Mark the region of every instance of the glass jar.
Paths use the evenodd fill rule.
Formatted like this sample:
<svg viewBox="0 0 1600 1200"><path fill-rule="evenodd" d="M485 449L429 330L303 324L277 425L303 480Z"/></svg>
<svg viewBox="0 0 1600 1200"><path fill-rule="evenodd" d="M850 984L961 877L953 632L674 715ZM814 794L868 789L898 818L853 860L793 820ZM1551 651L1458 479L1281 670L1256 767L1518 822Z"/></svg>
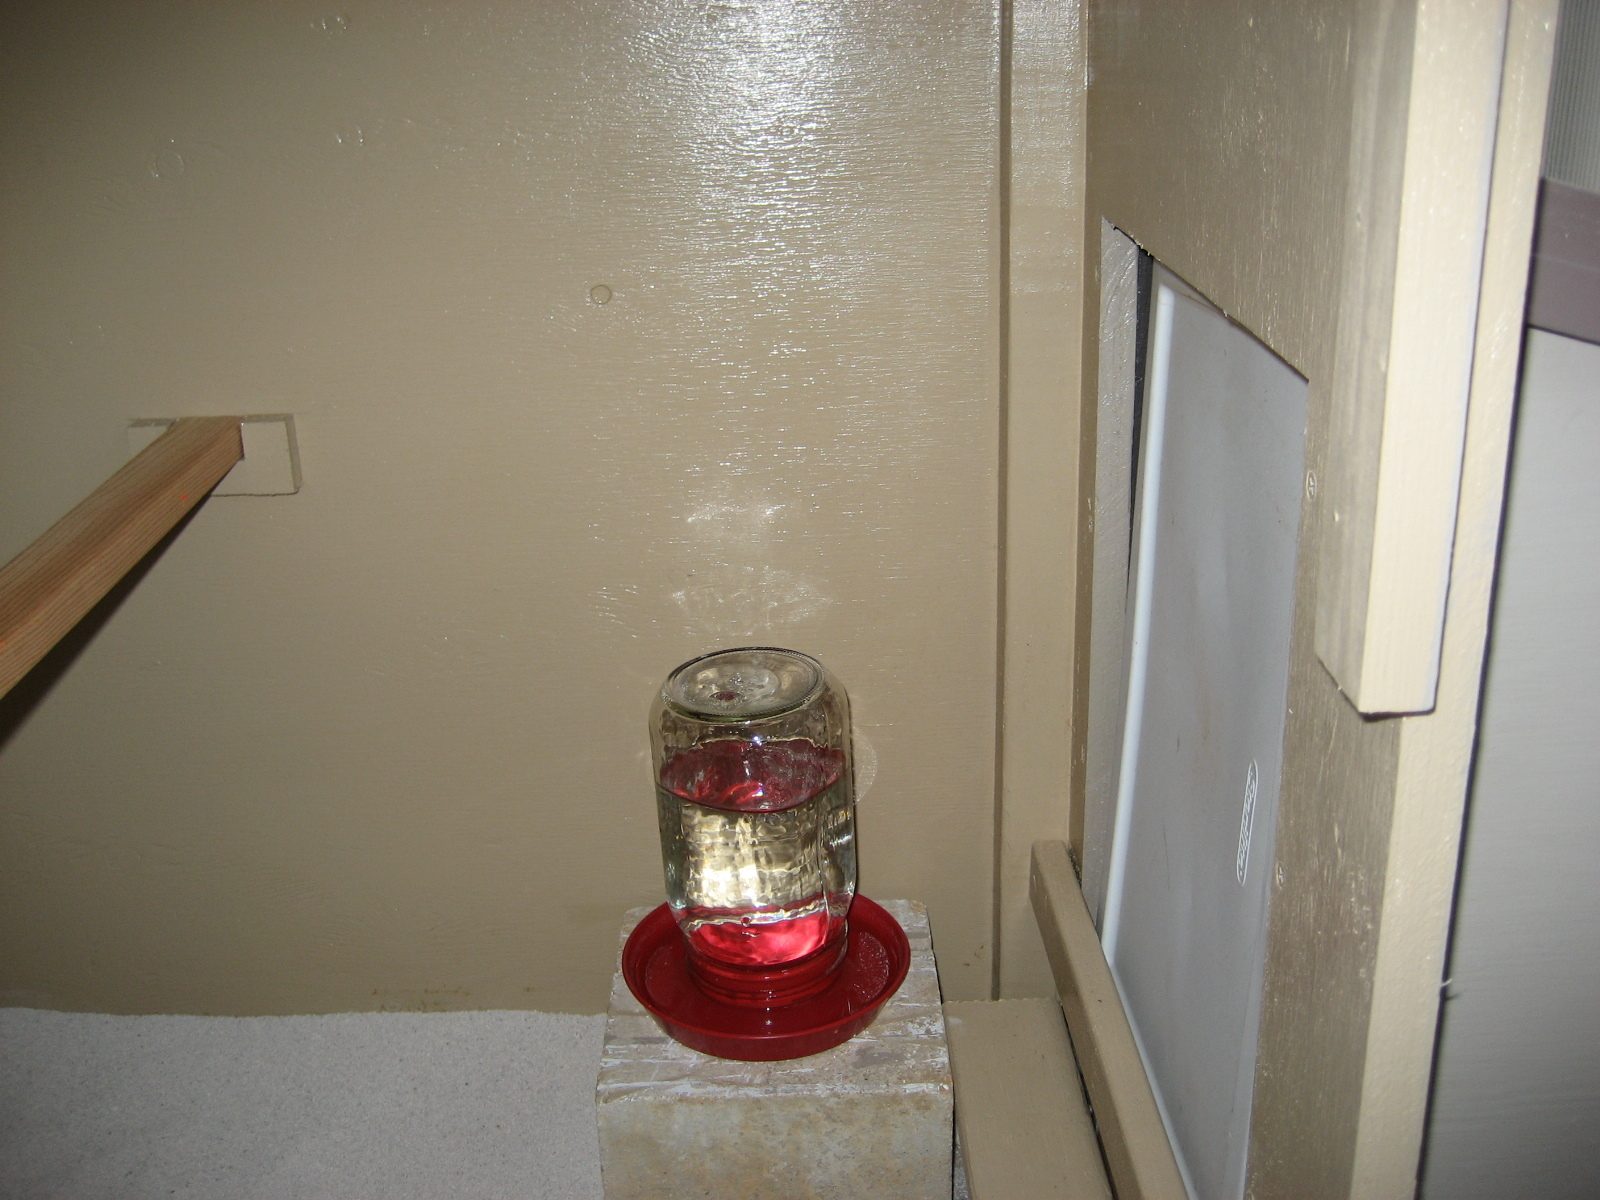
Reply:
<svg viewBox="0 0 1600 1200"><path fill-rule="evenodd" d="M649 724L668 905L687 943L689 972L703 991L726 1001L752 1007L772 1008L812 996L827 986L846 953L847 917L856 889L853 776L848 698L816 658L771 646L720 650L688 661L671 672L652 706Z"/></svg>

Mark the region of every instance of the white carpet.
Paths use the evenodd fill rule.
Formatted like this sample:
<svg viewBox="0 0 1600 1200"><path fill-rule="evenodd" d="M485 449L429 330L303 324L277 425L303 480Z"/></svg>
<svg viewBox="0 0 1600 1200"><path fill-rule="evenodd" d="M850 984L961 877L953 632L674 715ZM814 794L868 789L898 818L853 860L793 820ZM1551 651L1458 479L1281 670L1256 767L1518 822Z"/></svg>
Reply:
<svg viewBox="0 0 1600 1200"><path fill-rule="evenodd" d="M0 1009L0 1197L85 1199L154 1197L235 1198L463 1198L587 1200L601 1196L593 1097L605 1018L532 1013L370 1014L269 1018L125 1017Z"/></svg>

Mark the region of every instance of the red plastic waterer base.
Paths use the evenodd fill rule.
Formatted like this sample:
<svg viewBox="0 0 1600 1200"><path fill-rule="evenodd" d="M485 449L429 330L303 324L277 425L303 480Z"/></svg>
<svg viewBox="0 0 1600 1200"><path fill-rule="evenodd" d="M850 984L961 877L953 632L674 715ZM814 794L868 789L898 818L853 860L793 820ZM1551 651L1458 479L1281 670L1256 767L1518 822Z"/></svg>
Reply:
<svg viewBox="0 0 1600 1200"><path fill-rule="evenodd" d="M840 1044L867 1027L904 980L910 963L910 948L905 933L891 915L870 899L857 895L849 913L847 946L843 963L826 989L796 1002L767 1010L737 1005L708 994L697 985L689 970L687 945L666 903L651 911L630 934L622 953L622 972L629 989L667 1034L682 1043L713 1056L750 1061L775 1061L809 1056Z"/></svg>

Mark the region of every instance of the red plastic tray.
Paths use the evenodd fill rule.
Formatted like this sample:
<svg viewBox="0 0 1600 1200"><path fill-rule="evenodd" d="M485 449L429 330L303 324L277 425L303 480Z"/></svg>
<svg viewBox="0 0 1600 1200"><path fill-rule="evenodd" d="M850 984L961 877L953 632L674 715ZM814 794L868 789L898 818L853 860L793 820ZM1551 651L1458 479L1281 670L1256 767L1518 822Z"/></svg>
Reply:
<svg viewBox="0 0 1600 1200"><path fill-rule="evenodd" d="M878 904L858 894L850 908L846 957L833 982L821 993L794 1004L771 1010L745 1008L727 1003L701 992L692 979L687 967L687 945L666 903L651 911L628 936L622 955L622 971L629 989L667 1034L692 1048L720 1057L750 1061L774 1061L808 1056L836 1046L867 1027L904 980L910 961L909 941L898 923Z"/></svg>

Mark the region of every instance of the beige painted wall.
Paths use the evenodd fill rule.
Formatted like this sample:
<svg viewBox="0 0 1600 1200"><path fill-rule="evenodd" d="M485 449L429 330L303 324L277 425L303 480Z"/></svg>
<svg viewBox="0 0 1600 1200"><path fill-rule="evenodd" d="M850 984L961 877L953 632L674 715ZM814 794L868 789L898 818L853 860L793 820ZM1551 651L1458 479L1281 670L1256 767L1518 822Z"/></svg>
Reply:
<svg viewBox="0 0 1600 1200"><path fill-rule="evenodd" d="M998 428L997 195L998 18L994 5L563 3L372 3L7 5L0 30L0 238L0 558L9 557L122 460L129 417L241 411L295 413L305 481L297 497L212 499L140 577L0 707L0 1002L68 1008L243 1013L383 1008L602 1008L621 911L662 894L643 723L651 692L669 666L701 649L767 639L818 653L852 690L860 749L862 890L930 901L947 997L986 995L991 981Z"/></svg>

